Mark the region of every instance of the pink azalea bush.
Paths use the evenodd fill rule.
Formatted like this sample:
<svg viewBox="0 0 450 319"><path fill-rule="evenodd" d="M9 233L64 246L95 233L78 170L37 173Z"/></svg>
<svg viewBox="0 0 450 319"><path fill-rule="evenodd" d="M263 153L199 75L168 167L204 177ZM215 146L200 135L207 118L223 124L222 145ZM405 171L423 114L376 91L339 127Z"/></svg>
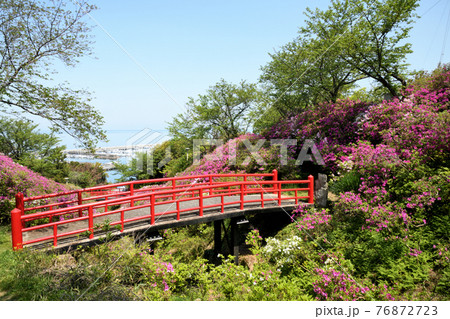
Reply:
<svg viewBox="0 0 450 319"><path fill-rule="evenodd" d="M292 156L296 156L300 150L305 139L313 139L315 142L328 168L333 171L335 168L336 155L340 150L341 146L358 141L358 135L354 133L360 129L359 124L363 117L369 106L366 102L346 100L339 100L335 103L322 103L305 111L300 114L294 114L280 121L262 135L267 139L297 139L299 142L297 146L292 146L288 147Z"/></svg>
<svg viewBox="0 0 450 319"><path fill-rule="evenodd" d="M329 224L332 217L328 209L317 210L313 208L309 209L305 204L300 204L296 210L295 209L291 217L296 223L296 227L300 230L304 230L308 232L308 234L324 231Z"/></svg>
<svg viewBox="0 0 450 319"><path fill-rule="evenodd" d="M397 296L417 285L419 280L427 280L430 269L426 265L432 253L431 246L439 247L448 242L448 219L450 187L450 157L450 69L446 67L416 80L403 91L402 97L371 105L348 100L320 104L300 114L293 115L281 121L264 133L265 138L279 138L314 139L325 162L324 172L330 173L332 187L341 185L338 198L329 214L324 210L310 210L300 206L293 214L300 230L312 233L322 247L340 247L353 266L344 271L340 264L332 266L320 261L312 262L317 277L313 284L313 290L318 300L393 299L391 287L395 287ZM439 254L434 253L439 265L434 271L442 271L438 288L443 292L450 287L446 282L450 272L450 263L443 264ZM353 278L366 278L369 274L372 280L361 286L363 280ZM314 233L319 226L326 226L326 231ZM290 149L293 157L299 152L299 147ZM315 260L312 252L310 258Z"/></svg>
<svg viewBox="0 0 450 319"><path fill-rule="evenodd" d="M385 285L376 286L373 284L367 284L366 280L355 279L349 274L341 270L337 270L333 268L321 269L323 268L316 268L315 271L316 275L316 279L313 283L313 287L314 291L317 295L316 300L336 301L379 300L391 301L395 299L392 294L392 289L391 289Z"/></svg>
<svg viewBox="0 0 450 319"><path fill-rule="evenodd" d="M29 197L53 193L69 191L64 185L57 183L38 174L21 165L16 163L10 158L0 154L0 221L4 223L9 221L11 211L15 206L15 195L19 192L23 193L25 197Z"/></svg>
<svg viewBox="0 0 450 319"><path fill-rule="evenodd" d="M215 149L210 153L203 157L197 165L192 165L184 171L176 175L179 176L186 176L216 174L230 174L234 173L238 174L249 173L271 173L274 168L278 168L279 162L279 155L276 148L270 146L268 141L258 150L259 160L250 154L250 152L243 142L246 141L252 145L256 145L257 141L264 138L256 134L244 134L223 144Z"/></svg>

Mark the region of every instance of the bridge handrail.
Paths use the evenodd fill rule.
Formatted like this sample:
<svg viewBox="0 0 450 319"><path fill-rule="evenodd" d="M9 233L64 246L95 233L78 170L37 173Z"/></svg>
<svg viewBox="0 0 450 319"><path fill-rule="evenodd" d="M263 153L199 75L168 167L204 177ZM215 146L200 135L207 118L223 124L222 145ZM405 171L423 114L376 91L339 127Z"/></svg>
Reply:
<svg viewBox="0 0 450 319"><path fill-rule="evenodd" d="M56 206L68 206L75 203L81 204L86 201L95 200L100 199L105 196L117 196L132 195L135 193L148 191L149 188L134 189L134 185L149 184L158 185L158 183L167 183L157 188L151 188L155 191L161 189L172 187L172 189L185 186L187 184L176 184L177 181L188 180L209 179L209 185L214 184L213 179L216 178L226 178L230 177L237 178L243 178L244 182L248 178L255 177L263 178L266 177L272 177L273 180L277 180L277 171L273 169L272 173L239 173L219 174L197 175L180 176L165 178L131 181L92 187L65 192L28 197L23 197L20 193L16 197L16 207L24 213L29 211L50 208L51 211ZM31 207L25 207L25 203L34 201L67 196L71 195L77 195L77 199L71 198L67 200ZM100 194L95 194L95 192L105 190L110 190L114 188L122 187L123 186L129 186L129 191L115 191L108 195ZM87 198L82 196L86 193L90 194ZM169 182L173 185L165 185ZM202 185L207 183L198 183ZM91 196L94 192L95 196Z"/></svg>
<svg viewBox="0 0 450 319"><path fill-rule="evenodd" d="M209 179L209 185L214 184L213 178L241 178L245 181L249 178L257 178L272 177L273 180L277 180L277 171L273 169L272 173L239 173L219 174L197 175L180 176L165 178L131 181L92 187L70 191L29 197L25 197L20 193L16 195L16 208L20 209L23 213L34 210L47 209L52 210L54 207L69 206L76 203L79 205L86 201L97 200L105 196L121 196L132 195L139 192L146 192L148 188L135 189L135 186L145 184L154 184L148 186L155 186L159 183L167 183L152 189L163 189L167 187L175 188L184 187L185 184L177 184L177 181L190 180ZM53 198L60 198L64 199L56 202L46 203L42 205L30 207L25 207L27 203L42 200L49 200ZM129 191L112 191L113 188L128 187ZM111 192L110 194L103 194L102 191ZM70 196L76 195L76 198ZM171 186L167 184L171 182ZM88 194L87 198L84 194ZM63 198L68 196L70 198Z"/></svg>
<svg viewBox="0 0 450 319"><path fill-rule="evenodd" d="M194 175L183 176L179 176L164 178L141 180L131 181L97 186L70 191L29 197L24 197L24 201L32 201L61 196L72 195L76 194L81 191L82 193L87 192L116 188L122 186L136 185L145 184L152 184L175 181L193 179L212 178L235 177L272 177L277 173L261 173L223 174Z"/></svg>
<svg viewBox="0 0 450 319"><path fill-rule="evenodd" d="M202 217L203 208L202 199L222 196L222 207L231 204L223 202L223 196L232 195L241 195L241 210L244 202L243 196L252 193L261 193L261 204L264 205L263 192L268 192L278 194L276 199L281 205L281 192L295 191L295 196L288 199L295 199L297 204L299 198L307 198L309 203L313 203L313 177L311 176L306 180L278 181L276 171L272 174L263 174L266 176L273 176L275 180L265 181L246 181L220 182L209 184L204 183L196 185L178 185L183 187L161 190L149 188L144 193L109 199L98 202L93 202L55 209L50 211L38 212L24 215L24 211L16 207L11 213L13 245L13 249L20 249L23 245L31 242L23 243L23 232L43 228L54 226L54 228L58 225L88 219L90 223L94 220L93 212L95 208L105 207L105 212L99 213L96 217L120 213L123 215L125 211L140 208L150 207L154 213L154 207L163 203L172 203L177 202L177 216L179 217L180 211L178 207L179 203L186 200L199 200L199 209ZM66 221L60 221L52 222L52 217L60 215L73 214L79 212L78 218L74 218ZM45 218L50 218L50 222L38 226L25 227L25 222ZM282 189L283 184L308 184L307 188ZM122 208L108 212L107 207L116 204L130 204L130 208ZM70 233L56 235L57 229L54 229L54 236L50 237L54 239L55 246L58 237L66 236ZM150 204L134 206L134 203L140 200L150 200ZM228 193L224 193L219 191L214 194L213 190L217 190L221 188L228 188ZM308 196L298 196L297 191L308 191ZM169 198L173 199L162 202L154 202L158 198ZM33 242L48 240L46 237L38 240L33 240ZM89 216L83 216L82 212L87 210ZM186 198L182 198L187 194L192 194L192 197ZM225 174L215 174L214 176L223 177ZM240 176L248 176L251 174L237 174ZM232 177L236 177L236 174L226 174ZM122 230L125 222L122 216ZM253 174L250 176L261 176L261 174ZM259 188L247 188L252 186L259 186ZM209 194L205 195L205 190L209 190ZM267 185L273 186L269 188L263 188ZM231 190L232 186L240 188ZM195 192L198 192L198 196L194 197ZM208 177L208 175L199 175L202 177ZM154 214L151 219L154 220Z"/></svg>
<svg viewBox="0 0 450 319"><path fill-rule="evenodd" d="M164 191L152 192L120 198L105 200L106 201L88 203L80 205L61 208L50 211L40 212L23 215L20 216L22 221L27 221L44 218L63 213L64 214L72 213L72 211L84 210L90 207L98 206L113 205L121 202L122 204L146 198L152 195L169 195L184 192L183 189L173 189ZM200 190L245 185L267 185L298 184L304 184L310 182L307 180L291 180L287 181L261 181L253 182L255 181L239 182L230 182L211 185L204 185L192 187L188 189L191 192ZM297 190L309 190L307 188ZM250 192L251 188L246 190ZM289 191L285 189L284 191Z"/></svg>

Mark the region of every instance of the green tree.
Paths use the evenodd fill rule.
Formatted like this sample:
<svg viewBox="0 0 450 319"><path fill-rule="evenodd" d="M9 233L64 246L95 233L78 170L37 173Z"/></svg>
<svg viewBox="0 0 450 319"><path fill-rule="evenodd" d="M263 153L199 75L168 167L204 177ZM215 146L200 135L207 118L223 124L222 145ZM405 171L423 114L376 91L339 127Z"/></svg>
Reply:
<svg viewBox="0 0 450 319"><path fill-rule="evenodd" d="M300 29L300 35L313 38L322 41L326 48L333 45L333 51L339 52L339 57L352 71L357 72L362 76L373 79L383 86L393 96L399 96L399 88L405 87L408 74L405 61L407 54L412 52L410 43L405 43L415 17L415 10L418 6L418 0L333 0L328 10L307 10L307 17L306 26Z"/></svg>
<svg viewBox="0 0 450 319"><path fill-rule="evenodd" d="M89 26L82 20L85 15L92 11L96 7L84 2L73 3L60 0L41 1L33 0L5 0L0 3L0 111L11 114L30 114L44 118L51 122L55 131L65 131L86 146L92 148L98 140L106 139L104 132L101 128L103 124L103 118L89 103L90 99L88 92L81 90L74 90L63 84L53 87L46 85L51 80L50 73L54 72L50 65L54 60L58 60L68 66L75 66L80 57L91 53L90 49Z"/></svg>
<svg viewBox="0 0 450 319"><path fill-rule="evenodd" d="M73 162L69 162L68 165L69 169L68 180L69 183L79 186L83 188L91 187L99 185L106 184L106 173L100 163L87 163Z"/></svg>
<svg viewBox="0 0 450 319"><path fill-rule="evenodd" d="M357 81L364 77L351 69L348 65L340 56L336 49L331 46L325 54L318 54L326 45L323 41L316 39L309 39L299 35L297 39L285 45L277 52L270 55L272 59L268 64L262 67L262 74L260 79L271 99L271 106L284 116L291 112L300 111L309 106L325 101L335 102L339 98Z"/></svg>
<svg viewBox="0 0 450 319"><path fill-rule="evenodd" d="M271 61L262 68L261 80L270 97L270 106L282 115L300 110L323 101L334 101L349 94L358 81L367 78L374 80L393 96L398 96L400 88L405 86L408 73L405 62L406 55L411 52L411 45L405 42L415 16L414 12L418 4L418 0L333 0L327 10L312 10L308 8L306 14L307 18L305 27L299 28L298 37L271 55Z"/></svg>
<svg viewBox="0 0 450 319"><path fill-rule="evenodd" d="M121 176L119 181L142 180L156 178L162 178L164 175L163 170L165 165L171 160L173 160L172 153L172 145L174 144L172 140L156 145L150 152L141 152L136 154L129 163L123 164L119 162L115 163L115 167L119 172Z"/></svg>
<svg viewBox="0 0 450 319"><path fill-rule="evenodd" d="M38 125L33 123L29 120L0 117L0 151L14 160L20 160L29 154L38 157L46 157L56 148L62 151L65 147L57 147L60 139L53 134L40 133L37 129Z"/></svg>
<svg viewBox="0 0 450 319"><path fill-rule="evenodd" d="M149 166L150 160L150 155L146 152L141 152L143 153L138 153L134 155L130 162L125 164L117 162L115 164L115 168L119 173L121 175L118 181L121 182L136 180L144 180L153 178L154 174Z"/></svg>
<svg viewBox="0 0 450 319"><path fill-rule="evenodd" d="M40 133L37 129L38 125L28 120L0 117L0 152L10 157L17 162L42 175L60 182L64 181L64 178L67 177L68 171L65 159L66 157L63 151L65 147L59 145L60 139L53 134Z"/></svg>
<svg viewBox="0 0 450 319"><path fill-rule="evenodd" d="M210 87L205 95L199 95L197 99L190 98L187 104L187 111L182 114L178 114L169 125L168 130L174 138L178 138L190 140L194 138L223 138L227 140L236 137L250 129L254 121L252 117L252 110L254 110L260 100L260 94L255 84L251 84L241 81L238 85L229 83L222 79L221 81Z"/></svg>

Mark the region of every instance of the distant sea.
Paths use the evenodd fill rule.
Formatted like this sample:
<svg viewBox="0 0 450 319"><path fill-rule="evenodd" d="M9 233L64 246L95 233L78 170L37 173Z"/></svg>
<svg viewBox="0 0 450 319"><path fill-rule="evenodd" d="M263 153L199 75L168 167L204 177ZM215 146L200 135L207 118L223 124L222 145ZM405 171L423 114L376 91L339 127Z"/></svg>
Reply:
<svg viewBox="0 0 450 319"><path fill-rule="evenodd" d="M128 145L132 144L136 141L142 144L152 144L158 141L153 141L153 137L157 137L158 135L162 138L167 136L167 131L163 130L150 130L145 128L141 130L106 130L106 134L109 141L107 142L100 141L97 146L100 147L110 147ZM79 148L75 139L66 134L59 136L61 140L61 144L66 146L67 149L75 149ZM149 135L149 139L142 138Z"/></svg>

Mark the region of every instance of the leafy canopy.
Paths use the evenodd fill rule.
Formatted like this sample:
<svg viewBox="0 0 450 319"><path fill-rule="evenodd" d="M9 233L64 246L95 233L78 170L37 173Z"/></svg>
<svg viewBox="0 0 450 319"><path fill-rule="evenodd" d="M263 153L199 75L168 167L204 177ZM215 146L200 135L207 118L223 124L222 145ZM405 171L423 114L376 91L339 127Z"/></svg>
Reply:
<svg viewBox="0 0 450 319"><path fill-rule="evenodd" d="M416 16L414 12L418 5L418 0L333 0L327 10L307 9L305 26L299 29L297 38L285 45L278 51L270 55L272 59L268 64L262 67L261 81L271 97L273 108L283 116L322 102L335 102L340 98L345 97L358 81L367 78L374 80L382 89L380 94L388 93L392 96L399 96L401 88L405 88L408 74L405 63L406 55L411 52L411 45L405 41L409 35L409 31Z"/></svg>
<svg viewBox="0 0 450 319"><path fill-rule="evenodd" d="M252 111L254 111L260 99L260 94L255 84L251 84L241 81L238 85L229 83L222 79L221 81L210 87L205 95L199 95L197 99L191 98L187 104L187 111L182 114L178 114L169 125L168 129L173 137L178 138L191 140L195 138L223 138L227 140L234 138L248 131L253 123Z"/></svg>
<svg viewBox="0 0 450 319"><path fill-rule="evenodd" d="M51 79L49 74L53 72L51 65L53 61L58 60L68 66L75 66L80 57L90 53L90 39L88 33L91 29L81 19L96 7L84 2L74 4L69 8L69 2L58 0L45 1L29 0L18 1L12 0L0 1L0 112L19 115L28 114L44 118L51 122L55 131L64 131L77 139L85 146L92 148L98 140L107 139L101 127L104 123L102 116L89 104L90 100L88 92L83 90L75 90L62 83L54 87L46 85Z"/></svg>

